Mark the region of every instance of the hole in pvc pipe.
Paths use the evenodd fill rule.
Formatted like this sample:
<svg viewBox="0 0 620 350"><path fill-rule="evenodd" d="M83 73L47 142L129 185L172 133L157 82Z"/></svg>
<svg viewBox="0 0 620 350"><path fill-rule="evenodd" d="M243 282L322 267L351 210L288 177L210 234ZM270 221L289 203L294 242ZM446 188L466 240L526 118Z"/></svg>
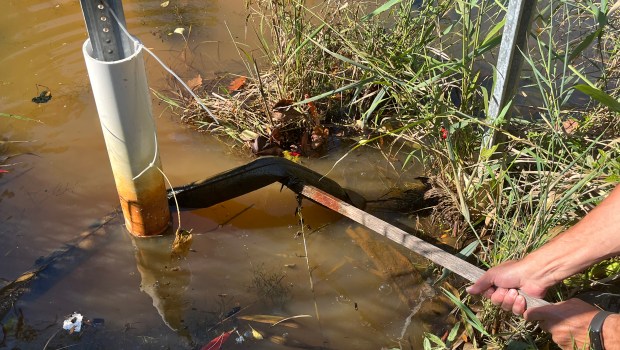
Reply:
<svg viewBox="0 0 620 350"><path fill-rule="evenodd" d="M109 32L109 28L104 28L101 30L105 33L108 33Z"/></svg>
<svg viewBox="0 0 620 350"><path fill-rule="evenodd" d="M102 17L101 15L100 20L105 22L106 20L107 22L107 17L103 16Z"/></svg>
<svg viewBox="0 0 620 350"><path fill-rule="evenodd" d="M103 10L104 9L104 5L102 4L100 4L96 7L98 7L98 9Z"/></svg>

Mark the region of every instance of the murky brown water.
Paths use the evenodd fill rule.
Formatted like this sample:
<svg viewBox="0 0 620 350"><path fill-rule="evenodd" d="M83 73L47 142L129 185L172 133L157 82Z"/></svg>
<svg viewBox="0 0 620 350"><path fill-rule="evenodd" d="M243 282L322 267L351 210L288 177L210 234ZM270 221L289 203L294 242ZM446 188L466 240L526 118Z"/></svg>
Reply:
<svg viewBox="0 0 620 350"><path fill-rule="evenodd" d="M302 238L293 238L299 229L294 211L296 204L294 194L275 185L208 209L183 213L182 226L195 234L191 251L182 259L170 258L171 237L133 240L117 218L42 276L3 321L7 330L6 345L26 349L59 348L69 346L75 349L192 348L237 325L240 334L250 330L249 323L269 339L238 344L231 338L226 348L280 349L291 348L376 349L397 347L401 335L419 349L422 333L439 320L437 306L420 301L421 308L409 324L405 321L412 311L373 269L372 262L346 233L347 228L358 226L322 208L305 202L303 217L312 228L328 225L307 237L314 287L311 292ZM61 248L119 206L81 51L86 33L78 1L5 0L0 17L0 112L26 116L41 121L37 123L0 117L2 140L6 140L0 155L22 154L5 162L14 163L0 179L0 286L32 267L36 260ZM129 30L184 77L228 71L243 72L226 25L237 40L252 42L244 27L246 13L243 0L213 1L171 1L169 8L162 8L159 1L124 1ZM248 161L232 154L228 148L212 138L188 129L155 102L154 107L164 170L175 186L199 180ZM379 152L351 155L329 174L343 186L357 190L368 198L376 198L394 184L419 174L411 169L404 175L395 172ZM242 306L244 315L264 314L289 316L307 314L313 317L298 319L299 328L273 327L241 320L217 325L218 320L235 306ZM64 317L75 311L105 321L103 326L87 327L82 333L70 335L60 329ZM251 286L275 277L289 294L260 299L265 292ZM154 89L166 89L166 73L147 57L149 81ZM168 35L175 27L191 25L190 55L180 53L185 43L178 35ZM49 103L38 105L30 101L37 93L36 83L50 87L53 97ZM335 154L321 160L309 161L305 164L325 174L340 155ZM18 327L18 314L22 313L25 326ZM419 259L404 251L414 262Z"/></svg>

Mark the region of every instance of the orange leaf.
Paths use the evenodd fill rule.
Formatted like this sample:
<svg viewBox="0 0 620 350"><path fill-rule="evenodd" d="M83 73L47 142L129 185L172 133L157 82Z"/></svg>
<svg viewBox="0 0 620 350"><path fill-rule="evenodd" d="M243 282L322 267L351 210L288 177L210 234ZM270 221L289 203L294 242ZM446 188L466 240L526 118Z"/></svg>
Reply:
<svg viewBox="0 0 620 350"><path fill-rule="evenodd" d="M307 103L309 108L310 113L312 117L317 118L318 116L318 114L316 106L314 102L312 101ZM309 99L311 97L307 94L305 94L305 99Z"/></svg>
<svg viewBox="0 0 620 350"><path fill-rule="evenodd" d="M226 341L234 330L230 330L232 331L222 333L221 335L213 339L207 344L202 347L201 350L220 350L222 346Z"/></svg>
<svg viewBox="0 0 620 350"><path fill-rule="evenodd" d="M191 79L187 82L188 87L192 90L194 90L199 87L202 86L203 80L201 76L202 75L197 75L197 76Z"/></svg>
<svg viewBox="0 0 620 350"><path fill-rule="evenodd" d="M237 91L241 89L246 83L247 78L244 76L240 76L232 81L229 85L228 90L232 92L233 91Z"/></svg>
<svg viewBox="0 0 620 350"><path fill-rule="evenodd" d="M576 120L572 119L568 119L563 122L564 131L568 134L572 134L573 133L579 128L579 124Z"/></svg>

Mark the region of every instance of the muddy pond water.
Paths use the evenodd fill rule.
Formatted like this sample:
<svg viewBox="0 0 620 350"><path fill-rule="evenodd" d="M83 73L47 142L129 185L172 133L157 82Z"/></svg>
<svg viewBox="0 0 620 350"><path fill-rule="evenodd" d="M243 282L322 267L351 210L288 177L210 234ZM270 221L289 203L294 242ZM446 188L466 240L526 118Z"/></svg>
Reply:
<svg viewBox="0 0 620 350"><path fill-rule="evenodd" d="M35 122L0 116L1 156L6 156L0 177L0 287L62 251L67 252L36 279L1 320L4 330L0 338L0 347L27 349L194 349L223 333L236 328L225 349L362 349L421 348L423 332L440 330L450 306L437 301L436 292L413 270L410 288L417 292L416 300L404 301L350 233L362 230L359 225L304 200L302 214L307 224L306 239L313 286L312 290L295 210L297 203L294 194L276 184L210 208L182 213L181 226L193 234L191 249L181 256L171 255L172 236L136 240L126 232L120 215L109 215L120 207L81 51L86 32L78 1L4 0L0 14L0 112L29 117ZM253 42L245 23L247 15L243 0L173 1L164 9L159 1L123 1L129 30L187 80L199 73L207 77L223 72L243 73L244 68L231 41ZM188 128L154 99L153 104L164 171L174 186L200 180L252 160L216 139ZM381 152L371 149L351 155L331 169L343 153L335 152L322 159L304 160L307 166L372 199L380 197L392 188L421 174L414 165L401 171L398 158L387 159ZM146 57L150 87L162 91L168 88L169 77L153 59ZM62 329L63 320L75 311L91 322L73 335ZM391 246L413 262L412 269L424 271L426 261L378 237L379 243ZM279 317L308 315L274 326L256 320L258 314ZM175 28L192 26L188 47L180 35L169 35ZM30 100L48 88L53 98L42 105ZM384 212L401 225L412 225L411 219ZM254 338L251 327L262 334L263 340ZM238 308L237 316L223 320Z"/></svg>

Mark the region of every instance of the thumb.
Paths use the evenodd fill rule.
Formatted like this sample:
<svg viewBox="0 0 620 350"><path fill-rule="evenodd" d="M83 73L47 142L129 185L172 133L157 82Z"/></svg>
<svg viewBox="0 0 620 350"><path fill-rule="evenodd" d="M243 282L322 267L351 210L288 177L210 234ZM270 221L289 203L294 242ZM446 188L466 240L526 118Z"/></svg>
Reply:
<svg viewBox="0 0 620 350"><path fill-rule="evenodd" d="M466 290L469 294L473 294L476 295L481 294L493 287L494 287L493 277L490 274L486 273L481 277L472 285L466 288Z"/></svg>

